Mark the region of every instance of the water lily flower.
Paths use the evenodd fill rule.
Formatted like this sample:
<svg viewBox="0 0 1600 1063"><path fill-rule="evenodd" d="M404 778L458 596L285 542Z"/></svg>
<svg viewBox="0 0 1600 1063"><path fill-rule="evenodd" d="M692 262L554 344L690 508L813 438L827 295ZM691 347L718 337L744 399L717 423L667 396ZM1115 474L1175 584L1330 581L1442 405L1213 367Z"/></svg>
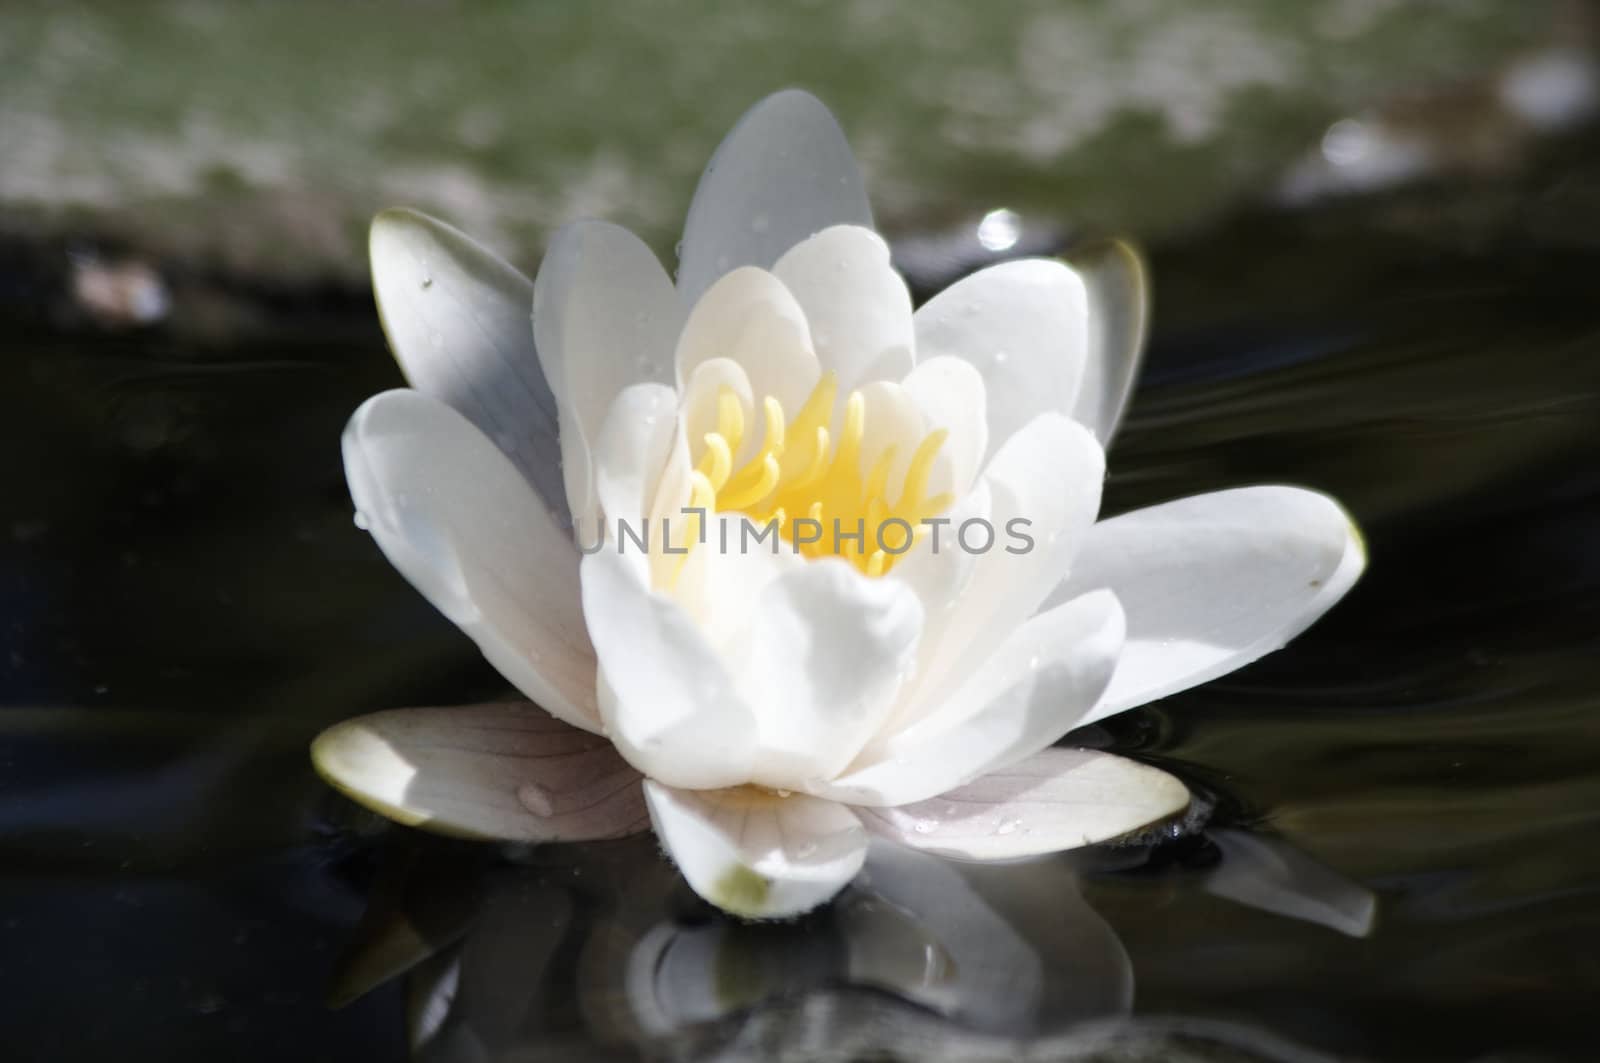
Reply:
<svg viewBox="0 0 1600 1063"><path fill-rule="evenodd" d="M1365 565L1361 539L1348 515L1326 495L1291 487L1252 487L1191 497L1097 522L1105 456L1138 367L1146 307L1145 275L1136 254L1120 246L1079 269L1046 258L1007 262L972 274L916 310L873 223L861 179L837 122L813 96L789 90L757 104L714 154L690 206L675 284L643 242L614 224L580 220L555 235L534 283L456 230L409 210L381 213L370 235L374 286L386 334L412 387L378 394L354 413L342 441L357 516L390 560L532 704L390 711L334 726L313 744L318 770L350 796L400 821L492 839L565 840L619 836L650 825L695 892L727 911L752 918L792 916L829 900L861 869L870 835L961 860L1007 860L1105 841L1182 811L1188 791L1167 773L1111 753L1056 747L1072 729L1215 678L1279 647L1344 595Z"/></svg>

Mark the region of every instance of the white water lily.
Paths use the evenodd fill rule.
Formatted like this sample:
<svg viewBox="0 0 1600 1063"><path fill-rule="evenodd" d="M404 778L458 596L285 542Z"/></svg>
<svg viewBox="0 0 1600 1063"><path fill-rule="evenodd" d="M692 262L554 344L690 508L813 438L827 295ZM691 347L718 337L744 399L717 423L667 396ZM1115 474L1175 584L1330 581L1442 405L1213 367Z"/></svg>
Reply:
<svg viewBox="0 0 1600 1063"><path fill-rule="evenodd" d="M1352 520L1329 497L1293 487L1254 487L1202 495L1096 522L1108 442L1131 389L1142 343L1146 290L1139 258L1121 246L1081 269L1041 258L999 264L961 281L917 310L875 231L860 178L838 124L812 96L790 90L763 101L738 124L708 165L689 211L676 285L641 241L610 223L579 221L556 234L534 283L457 231L409 210L382 213L371 230L374 285L387 336L413 388L380 393L356 411L343 438L347 475L360 518L393 564L545 715L527 704L382 712L329 729L313 745L319 771L347 794L401 821L482 837L557 841L615 836L649 825L700 896L747 917L793 916L829 899L861 869L869 834L958 859L1013 859L1107 840L1183 811L1189 795L1171 775L1108 753L1054 747L1071 729L1212 679L1279 647L1333 604L1359 576L1365 556ZM965 523L1001 534L987 551L951 542ZM809 541L802 517L865 534ZM754 545L747 532L775 525L783 538ZM1010 529L1024 529L1032 548L1005 548ZM618 526L645 533L648 552Z"/></svg>

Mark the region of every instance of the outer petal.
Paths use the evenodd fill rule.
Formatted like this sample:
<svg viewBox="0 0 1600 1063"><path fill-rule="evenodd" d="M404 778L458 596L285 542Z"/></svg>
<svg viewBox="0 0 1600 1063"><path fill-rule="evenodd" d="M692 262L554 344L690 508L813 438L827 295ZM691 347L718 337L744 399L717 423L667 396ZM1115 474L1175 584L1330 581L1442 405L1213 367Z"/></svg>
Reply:
<svg viewBox="0 0 1600 1063"><path fill-rule="evenodd" d="M342 437L346 475L357 511L390 561L425 597L476 642L486 658L523 693L562 720L588 730L599 729L593 683L594 657L580 609L575 547L505 455L462 415L439 401L411 390L394 390L371 398L354 413Z"/></svg>
<svg viewBox="0 0 1600 1063"><path fill-rule="evenodd" d="M748 780L774 787L800 788L810 779L829 778L847 766L883 722L914 659L923 612L914 592L898 582L868 579L840 560L827 559L801 565L772 581L758 600L745 639L737 640L726 655L738 664L739 686L757 718L759 752Z"/></svg>
<svg viewBox="0 0 1600 1063"><path fill-rule="evenodd" d="M1060 414L1043 414L1013 435L995 455L982 477L991 497L989 525L995 535L993 547L979 556L967 588L926 659L929 665L917 682L917 700L932 705L950 686L979 666L1001 641L1037 609L1064 574L1092 526L1099 507L1104 471L1104 454L1087 430Z"/></svg>
<svg viewBox="0 0 1600 1063"><path fill-rule="evenodd" d="M1085 723L1176 693L1232 671L1283 645L1346 594L1366 565L1365 547L1352 518L1330 497L1297 487L1265 486L1214 492L1132 512L1094 525L1068 579L1051 594L1052 603L1100 586L1114 589L1128 614L1128 642L1108 690Z"/></svg>
<svg viewBox="0 0 1600 1063"><path fill-rule="evenodd" d="M729 358L745 370L755 402L769 395L776 397L788 413L796 410L815 384L820 372L803 310L780 280L763 270L747 266L723 276L693 308L677 342L675 357L679 392L684 393L697 368L710 359ZM752 425L746 436L752 441L761 434Z"/></svg>
<svg viewBox="0 0 1600 1063"><path fill-rule="evenodd" d="M1095 703L1110 678L1123 637L1123 616L1113 595L1094 592L1034 618L1017 630L972 676L955 688L933 712L874 746L833 783L811 788L820 795L858 805L902 805L945 793L973 779L1034 754L1066 734Z"/></svg>
<svg viewBox="0 0 1600 1063"><path fill-rule="evenodd" d="M1089 344L1087 296L1083 281L1066 265L1053 260L1025 259L989 267L952 285L918 310L915 316L917 361L947 355L970 361L983 377L986 390L986 418L991 453L1034 417L1047 412L1073 415L1079 393Z"/></svg>
<svg viewBox="0 0 1600 1063"><path fill-rule="evenodd" d="M684 791L647 780L643 789L656 833L696 893L723 910L749 918L781 918L801 914L829 900L857 874L866 856L867 836L856 816L843 806L801 794L782 796L751 788L714 791Z"/></svg>
<svg viewBox="0 0 1600 1063"><path fill-rule="evenodd" d="M806 315L817 357L824 371L837 372L842 393L872 381L901 381L912 368L914 340L910 294L904 281L891 265L889 247L875 231L855 225L836 225L811 236L784 253L772 270L799 302Z"/></svg>
<svg viewBox="0 0 1600 1063"><path fill-rule="evenodd" d="M765 98L744 115L715 152L702 177L687 215L677 283L687 305L691 305L721 275L744 264L770 268L786 250L813 234L838 223L872 227L872 217L861 176L844 135L826 107L811 94L790 89Z"/></svg>
<svg viewBox="0 0 1600 1063"><path fill-rule="evenodd" d="M676 786L707 788L734 785L748 780L756 727L718 656L686 612L667 597L651 592L622 553L607 547L582 562L583 605L602 671L601 706L609 735L629 762L647 775Z"/></svg>
<svg viewBox="0 0 1600 1063"><path fill-rule="evenodd" d="M1184 783L1162 771L1128 759L1097 751L1048 748L1018 763L989 774L932 799L892 808L862 808L861 817L868 829L907 846L958 859L993 860L1031 856L1074 848L1115 838L1182 812L1190 799Z"/></svg>
<svg viewBox="0 0 1600 1063"><path fill-rule="evenodd" d="M1073 412L1073 417L1092 431L1103 446L1108 446L1127 406L1142 362L1150 299L1148 269L1136 248L1124 241L1114 241L1072 260L1086 287L1089 310L1088 352L1082 384Z"/></svg>
<svg viewBox="0 0 1600 1063"><path fill-rule="evenodd" d="M378 213L371 226L369 241L373 286L382 326L410 385L460 411L502 449L537 491L560 525L568 522L567 503L562 484L556 401L541 369L528 316L534 286L520 272L458 230L414 210L394 209Z"/></svg>
<svg viewBox="0 0 1600 1063"><path fill-rule="evenodd" d="M639 832L649 825L638 775L604 738L567 726L529 703L499 703L464 707L389 710L342 722L319 735L312 745L312 758L320 774L333 786L360 803L394 820L438 832L482 838L537 842L585 840L620 837Z"/></svg>
<svg viewBox="0 0 1600 1063"><path fill-rule="evenodd" d="M944 428L948 434L942 451L949 459L953 489L958 497L970 489L988 451L989 432L986 417L986 394L982 376L972 364L962 359L947 356L922 359L901 384L904 390L918 406L929 429Z"/></svg>
<svg viewBox="0 0 1600 1063"><path fill-rule="evenodd" d="M565 226L553 238L535 281L533 296L533 328L542 364L558 401L566 488L572 512L587 528L598 507L594 494L590 454L613 399L629 383L672 383L671 348L684 320L671 281L653 254L635 235L620 227L599 221L582 221Z"/></svg>

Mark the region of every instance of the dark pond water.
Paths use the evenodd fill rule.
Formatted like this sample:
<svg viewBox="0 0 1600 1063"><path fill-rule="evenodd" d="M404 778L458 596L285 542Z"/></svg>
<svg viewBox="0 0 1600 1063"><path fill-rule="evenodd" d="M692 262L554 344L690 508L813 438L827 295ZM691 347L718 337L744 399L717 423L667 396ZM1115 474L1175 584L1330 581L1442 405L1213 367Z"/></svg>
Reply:
<svg viewBox="0 0 1600 1063"><path fill-rule="evenodd" d="M739 927L693 901L649 841L512 854L426 839L372 820L318 784L304 753L311 735L336 719L386 706L463 703L502 689L470 645L411 592L352 523L336 449L342 421L365 394L399 382L363 293L231 292L269 326L236 344L60 325L46 313L55 284L36 246L7 251L0 408L6 468L0 560L6 683L0 723L0 1008L6 1059L401 1060L417 1036L426 1060L793 1058L1597 1059L1594 1006L1600 992L1600 322L1600 157L1580 142L1552 149L1530 173L1282 212L1251 211L1153 248L1158 307L1148 369L1112 457L1109 511L1249 481L1308 483L1343 498L1367 530L1372 566L1349 599L1289 649L1235 675L1081 735L1181 773L1212 807L1181 838L977 872L884 859L834 907L792 926ZM907 252L906 267L926 290L943 285L955 269Z"/></svg>

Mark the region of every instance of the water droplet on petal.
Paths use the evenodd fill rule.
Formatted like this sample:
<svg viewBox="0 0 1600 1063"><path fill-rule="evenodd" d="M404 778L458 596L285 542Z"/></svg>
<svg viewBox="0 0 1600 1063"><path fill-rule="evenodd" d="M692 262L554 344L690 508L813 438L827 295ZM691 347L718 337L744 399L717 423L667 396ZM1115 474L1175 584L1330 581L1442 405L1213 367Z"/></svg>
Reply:
<svg viewBox="0 0 1600 1063"><path fill-rule="evenodd" d="M433 284L433 279L431 275L424 275L420 281L420 287L424 290L430 289Z"/></svg>
<svg viewBox="0 0 1600 1063"><path fill-rule="evenodd" d="M354 523L357 528L363 531L370 531L370 520L364 512L357 510L354 514Z"/></svg>
<svg viewBox="0 0 1600 1063"><path fill-rule="evenodd" d="M792 796L792 791L784 788L777 788L775 791L776 795L781 798L787 798Z"/></svg>
<svg viewBox="0 0 1600 1063"><path fill-rule="evenodd" d="M818 848L817 843L808 841L799 846L796 852L796 857L800 859L805 859L815 854Z"/></svg>
<svg viewBox="0 0 1600 1063"><path fill-rule="evenodd" d="M913 823L913 831L918 834L927 834L932 832L936 827L936 823L930 820L920 819Z"/></svg>
<svg viewBox="0 0 1600 1063"><path fill-rule="evenodd" d="M535 783L527 783L518 788L517 795L519 802L529 811L538 816L549 817L553 815L553 803L552 796L548 790Z"/></svg>
<svg viewBox="0 0 1600 1063"><path fill-rule="evenodd" d="M1014 833L1021 824L1017 819L1007 818L1001 820L996 827L994 833L998 835L1008 835Z"/></svg>

